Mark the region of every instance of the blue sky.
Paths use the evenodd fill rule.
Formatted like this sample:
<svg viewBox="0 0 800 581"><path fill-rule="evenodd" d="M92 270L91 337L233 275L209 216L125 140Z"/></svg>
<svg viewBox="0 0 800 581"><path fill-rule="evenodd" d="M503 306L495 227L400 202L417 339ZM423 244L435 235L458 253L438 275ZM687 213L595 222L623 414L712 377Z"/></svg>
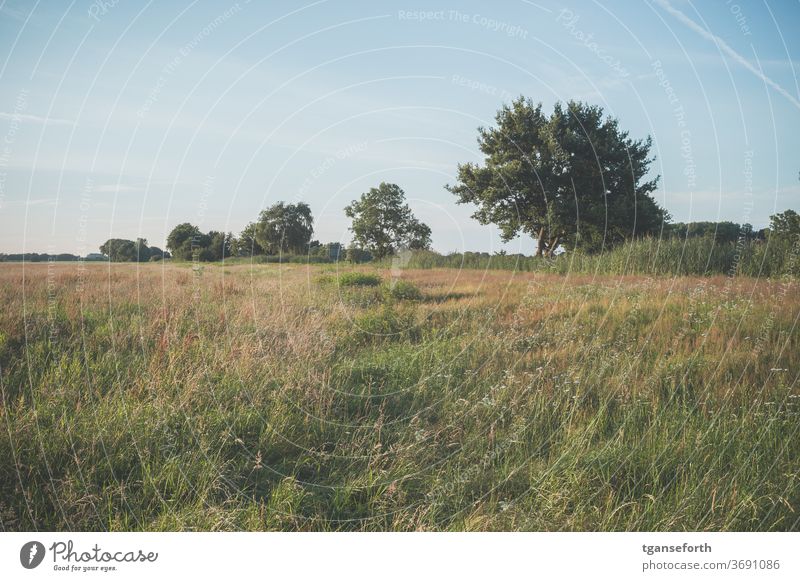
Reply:
<svg viewBox="0 0 800 581"><path fill-rule="evenodd" d="M457 163L482 159L476 146L477 126L491 125L500 105L521 93L551 108L554 102L580 98L601 105L635 137L653 136L654 172L662 176L656 199L678 220L729 220L763 226L774 212L800 207L800 33L800 2L690 2L679 0L576 2L380 2L139 2L106 0L94 2L1 2L0 16L0 252L94 252L107 237L142 238L161 246L173 225L189 220L202 228L238 232L265 207L279 200L309 202L317 220L315 239L348 242L348 222L341 209L369 188L385 180L402 186L416 214L432 227L434 248L440 251L487 250L532 251L533 242L522 238L503 246L494 227L478 225L442 186L453 182Z"/></svg>

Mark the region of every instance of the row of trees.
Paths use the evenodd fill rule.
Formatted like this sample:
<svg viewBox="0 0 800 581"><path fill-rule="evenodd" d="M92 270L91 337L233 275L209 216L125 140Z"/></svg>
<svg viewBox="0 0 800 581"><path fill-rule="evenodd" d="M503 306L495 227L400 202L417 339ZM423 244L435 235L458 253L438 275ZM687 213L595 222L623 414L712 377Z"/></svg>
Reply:
<svg viewBox="0 0 800 581"><path fill-rule="evenodd" d="M459 164L456 183L444 186L457 197L457 202L475 206L473 217L481 223L497 225L505 242L523 234L537 239L537 256L552 256L558 248L576 249L591 253L643 236L693 237L710 235L721 241L764 238L767 231L753 232L753 227L726 222L714 223L670 224L670 216L652 197L660 176L649 178L651 139L632 139L614 118L605 116L602 108L575 101L555 105L553 112L547 115L540 104L521 97L497 111L495 127L479 128L478 143L484 162ZM240 235L213 231L204 233L190 223L179 224L169 235L166 248L177 258L210 261L232 256L299 254L340 259L343 250L340 244L322 244L313 240L313 217L308 204L280 202L261 212L257 220L247 225ZM343 209L350 219L353 242L346 255L352 260L381 259L403 249L429 249L432 230L413 215L400 186L383 182ZM141 240L122 248L110 247L112 259L139 259L143 256ZM771 230L791 227L793 218L788 212L777 216Z"/></svg>
<svg viewBox="0 0 800 581"><path fill-rule="evenodd" d="M431 229L415 217L406 202L403 190L395 184L381 183L378 187L372 188L345 208L345 213L352 221L353 244L347 250L338 242L324 244L313 239L313 216L309 205L303 202L293 203L279 202L261 212L257 220L248 224L237 238L234 234L214 231L204 233L196 226L189 223L178 224L167 237L167 247L174 257L180 260L214 261L234 256L283 255L302 255L337 260L345 257L354 262L362 262L373 259L380 259L393 254L402 248L415 249L429 249Z"/></svg>
<svg viewBox="0 0 800 581"><path fill-rule="evenodd" d="M238 238L218 231L203 233L195 226L185 223L174 228L169 237L168 246L179 260L215 261L234 256L252 257L261 255L300 254L309 258L327 261L346 260L359 263L390 256L402 248L414 250L430 248L430 228L415 218L404 204L386 209L372 202L376 199L398 199L403 192L397 185L383 183L346 208L353 220L354 243L348 248L337 242L324 244L310 238L311 230L301 237L299 233L305 226L288 217L296 211L282 202L261 213L260 220L249 224ZM772 216L769 228L754 230L750 224L739 224L727 221L717 222L705 221L664 225L661 235L665 238L685 239L706 238L720 244L730 244L742 241L761 242L769 237L772 244L793 243L800 239L800 216L791 209ZM154 261L172 257L170 253L147 245L146 239L110 239L100 247L101 252L112 261ZM0 261L77 261L80 257L70 254L53 255L29 253L0 255ZM490 253L464 253L489 259ZM88 255L87 260L98 259L101 255ZM507 252L500 250L495 256L505 256ZM392 224L388 224L386 216L392 217ZM385 198L380 192L391 191Z"/></svg>
<svg viewBox="0 0 800 581"><path fill-rule="evenodd" d="M51 254L45 253L0 253L0 262L47 262L54 261L58 262L73 261L78 261L81 257L77 255L68 253Z"/></svg>
<svg viewBox="0 0 800 581"><path fill-rule="evenodd" d="M134 241L126 239L113 238L108 240L100 246L100 252L112 261L143 262L160 260L164 258L170 258L170 254L155 246L148 246L147 240L142 238L138 238Z"/></svg>
<svg viewBox="0 0 800 581"><path fill-rule="evenodd" d="M183 260L197 259L203 261L216 261L231 256L231 250L234 240L231 234L213 230L206 233L201 232L198 227L189 223L182 223L175 227L170 233L167 239L167 248L176 259Z"/></svg>
<svg viewBox="0 0 800 581"><path fill-rule="evenodd" d="M711 238L718 242L735 242L741 238L754 239L765 239L766 228L755 232L750 224L739 224L728 221L717 222L701 221L699 222L667 224L664 229L665 236L679 238Z"/></svg>

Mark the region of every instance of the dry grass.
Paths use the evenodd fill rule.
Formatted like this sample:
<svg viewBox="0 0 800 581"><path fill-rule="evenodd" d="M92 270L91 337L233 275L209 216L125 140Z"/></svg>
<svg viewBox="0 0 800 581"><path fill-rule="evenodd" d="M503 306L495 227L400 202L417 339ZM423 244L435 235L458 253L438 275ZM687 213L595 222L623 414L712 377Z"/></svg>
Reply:
<svg viewBox="0 0 800 581"><path fill-rule="evenodd" d="M421 300L399 300L384 288L325 284L320 281L351 269L296 265L140 265L5 265L0 270L0 375L2 394L0 452L0 518L4 529L220 530L439 529L526 530L794 530L800 526L799 358L797 323L800 306L796 283L737 278L571 276L472 270L404 270L401 277L421 290ZM391 278L391 272L361 267L360 272Z"/></svg>

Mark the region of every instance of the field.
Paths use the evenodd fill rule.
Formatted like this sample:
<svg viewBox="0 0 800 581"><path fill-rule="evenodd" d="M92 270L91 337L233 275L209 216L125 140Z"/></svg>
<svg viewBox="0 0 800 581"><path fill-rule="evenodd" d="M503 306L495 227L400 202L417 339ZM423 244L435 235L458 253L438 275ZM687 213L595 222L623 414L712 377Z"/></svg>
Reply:
<svg viewBox="0 0 800 581"><path fill-rule="evenodd" d="M398 270L328 265L62 264L0 265L0 389L0 521L6 530L800 530L800 334L797 327L800 303L796 281L717 276L712 278L572 275L448 269Z"/></svg>

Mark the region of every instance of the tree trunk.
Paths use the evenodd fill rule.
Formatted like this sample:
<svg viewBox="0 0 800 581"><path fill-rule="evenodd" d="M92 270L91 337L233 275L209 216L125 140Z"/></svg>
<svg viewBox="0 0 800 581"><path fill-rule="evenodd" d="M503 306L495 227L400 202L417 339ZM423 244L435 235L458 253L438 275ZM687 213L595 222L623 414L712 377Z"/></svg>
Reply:
<svg viewBox="0 0 800 581"><path fill-rule="evenodd" d="M553 257L554 253L558 246L560 240L560 236L556 235L557 236L552 237L548 243L547 248L546 257Z"/></svg>
<svg viewBox="0 0 800 581"><path fill-rule="evenodd" d="M544 239L544 231L545 231L544 227L541 227L538 234L537 241L537 250L535 256L538 257L542 257L544 252L546 248L546 243Z"/></svg>

